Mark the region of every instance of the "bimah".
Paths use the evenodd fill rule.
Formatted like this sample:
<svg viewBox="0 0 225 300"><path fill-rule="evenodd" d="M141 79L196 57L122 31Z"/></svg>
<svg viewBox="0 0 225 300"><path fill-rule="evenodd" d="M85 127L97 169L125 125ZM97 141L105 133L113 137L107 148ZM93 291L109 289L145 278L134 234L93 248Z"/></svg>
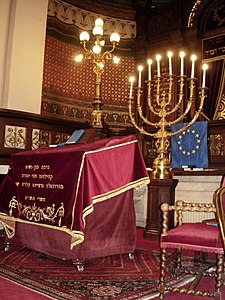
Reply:
<svg viewBox="0 0 225 300"><path fill-rule="evenodd" d="M70 259L82 259L124 253L130 253L134 251L136 244L136 231L135 214L133 200L133 189L149 183L149 179L138 141L133 135L118 137L101 139L85 145L80 144L68 145L60 147L46 147L36 150L23 152L12 155L12 164L11 169L0 188L0 220L6 231L8 238L35 250L61 258Z"/></svg>

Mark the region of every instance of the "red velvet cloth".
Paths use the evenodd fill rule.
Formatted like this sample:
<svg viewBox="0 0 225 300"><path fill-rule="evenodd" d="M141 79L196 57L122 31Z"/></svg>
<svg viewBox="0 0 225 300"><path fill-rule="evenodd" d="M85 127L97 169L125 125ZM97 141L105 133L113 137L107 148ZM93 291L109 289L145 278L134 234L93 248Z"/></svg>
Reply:
<svg viewBox="0 0 225 300"><path fill-rule="evenodd" d="M88 215L86 219L86 226L84 230L84 241L71 250L70 247L70 236L64 232L60 232L54 229L37 226L33 224L16 223L16 233L12 241L46 254L61 258L70 259L82 259L106 256L122 253L131 253L135 250L136 244L136 231L135 214L133 202L133 190L130 190L108 200L96 204L93 213Z"/></svg>
<svg viewBox="0 0 225 300"><path fill-rule="evenodd" d="M84 232L87 216L92 213L96 204L109 199L141 185L146 185L149 181L148 175L138 142L134 136L130 136L111 138L99 140L93 143L82 145L78 144L52 148L43 148L36 150L23 152L12 155L12 168L13 176L8 175L0 189L0 220L7 226L7 222L12 220L27 224L34 223L39 226L46 227L63 231L71 236L71 248L84 240ZM10 213L9 203L13 196L17 200L11 203L11 211ZM12 185L12 181L15 181L15 185Z"/></svg>
<svg viewBox="0 0 225 300"><path fill-rule="evenodd" d="M224 252L222 245L219 227L217 226L208 225L203 223L185 223L180 226L178 226L168 231L166 235L161 235L161 239L160 243L162 248L176 248L181 247L184 249L188 249L192 250L210 252L219 253L223 254Z"/></svg>

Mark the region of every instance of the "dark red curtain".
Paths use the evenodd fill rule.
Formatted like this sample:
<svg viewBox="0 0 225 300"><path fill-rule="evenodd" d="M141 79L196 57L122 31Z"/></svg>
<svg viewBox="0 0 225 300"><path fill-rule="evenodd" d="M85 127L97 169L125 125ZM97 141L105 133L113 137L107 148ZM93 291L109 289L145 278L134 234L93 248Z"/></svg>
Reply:
<svg viewBox="0 0 225 300"><path fill-rule="evenodd" d="M223 73L224 69L224 60L222 59L209 63L209 68L207 72L206 85L209 88L207 97L204 104L204 114L211 120L212 120L217 106L217 101L221 83Z"/></svg>

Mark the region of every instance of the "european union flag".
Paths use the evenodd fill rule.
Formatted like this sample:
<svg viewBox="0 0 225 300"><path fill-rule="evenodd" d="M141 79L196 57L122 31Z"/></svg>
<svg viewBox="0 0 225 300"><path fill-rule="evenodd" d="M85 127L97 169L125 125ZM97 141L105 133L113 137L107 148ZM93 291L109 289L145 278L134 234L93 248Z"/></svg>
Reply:
<svg viewBox="0 0 225 300"><path fill-rule="evenodd" d="M208 121L200 121L193 124L193 125L183 132L172 137L172 168L182 168L183 165L192 165L198 168L203 168L208 167L208 160L207 137L207 127ZM178 124L174 124L171 128L172 132L175 132L184 126L183 122Z"/></svg>

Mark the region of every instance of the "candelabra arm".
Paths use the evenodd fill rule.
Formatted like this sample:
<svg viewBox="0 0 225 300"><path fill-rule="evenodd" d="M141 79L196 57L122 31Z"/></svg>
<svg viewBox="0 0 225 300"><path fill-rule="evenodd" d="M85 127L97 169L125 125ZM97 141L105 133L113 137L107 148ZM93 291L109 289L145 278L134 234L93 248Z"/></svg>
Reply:
<svg viewBox="0 0 225 300"><path fill-rule="evenodd" d="M143 127L138 126L136 122L134 116L133 118L132 105L132 99L134 98L130 98L128 99L128 103L129 113L130 119L135 128L139 130L140 132L140 133L150 136L155 137L155 133L153 134L146 131L145 131Z"/></svg>
<svg viewBox="0 0 225 300"><path fill-rule="evenodd" d="M111 54L115 49L116 45L114 42L111 50L109 50L105 51L102 56L102 58L106 57L106 59L111 59L112 55Z"/></svg>
<svg viewBox="0 0 225 300"><path fill-rule="evenodd" d="M168 126L170 126L174 124L178 123L184 119L187 115L190 110L192 103L190 102L189 101L186 107L185 112L176 119L172 121L168 122Z"/></svg>
<svg viewBox="0 0 225 300"><path fill-rule="evenodd" d="M89 49L91 50L87 49L87 46L86 41L82 41L81 43L83 46L84 51L86 52L85 55L85 59L90 59L94 57L95 55L91 49Z"/></svg>
<svg viewBox="0 0 225 300"><path fill-rule="evenodd" d="M184 98L184 80L185 76L181 76L179 81L180 85L179 96L178 96L179 98L177 103L171 110L166 112L166 116L167 116L173 113L179 109ZM187 112L187 114L189 110L190 110L190 106Z"/></svg>
<svg viewBox="0 0 225 300"><path fill-rule="evenodd" d="M199 117L201 115L205 98L207 97L206 92L207 88L204 88L200 87L199 89L199 93L200 103L199 108L195 113L195 114L189 123L185 123L183 127L177 131L176 132L172 132L168 133L168 136L173 136L178 134L184 131L196 122L196 121ZM180 119L179 117L178 119L174 121L169 123L169 125L177 123L181 120Z"/></svg>
<svg viewBox="0 0 225 300"><path fill-rule="evenodd" d="M137 105L137 109L140 117L144 122L145 123L148 125L152 126L156 128L159 128L160 127L160 123L158 122L152 123L154 122L149 121L146 117L145 118L142 111L142 107L138 106Z"/></svg>
<svg viewBox="0 0 225 300"><path fill-rule="evenodd" d="M156 97L156 101L159 107L160 105L160 77L157 77L157 82Z"/></svg>
<svg viewBox="0 0 225 300"><path fill-rule="evenodd" d="M155 110L151 103L151 90L152 82L153 81L149 80L147 82L147 89L148 93L147 96L147 100L148 106L150 110L153 114L158 115L158 111ZM153 125L155 124L151 124L149 125Z"/></svg>
<svg viewBox="0 0 225 300"><path fill-rule="evenodd" d="M170 122L168 122L169 127L170 126L179 122L183 120L187 115L190 110L191 107L194 100L194 91L196 86L195 81L196 83L196 79L195 78L191 78L190 81L190 96L188 101L187 104L186 108L183 114L181 115L176 119ZM183 91L182 92L181 90L179 97L182 97ZM202 107L200 107L198 108L202 110ZM170 114L170 112L168 113L166 113L166 115ZM173 108L171 111L172 112L174 112ZM178 104L179 102L182 99L179 99ZM183 90L183 88L181 89ZM182 82L181 83L182 85ZM203 100L204 102L204 99ZM203 103L202 104L203 106Z"/></svg>
<svg viewBox="0 0 225 300"><path fill-rule="evenodd" d="M174 76L175 75L169 75L169 85L168 94L168 98L167 105L171 103L173 91L172 86L173 88Z"/></svg>
<svg viewBox="0 0 225 300"><path fill-rule="evenodd" d="M137 108L140 118L142 118L142 119L146 124L156 127L156 128L159 127L159 123L154 123L149 120L145 117L144 117L143 113L140 99L142 94L142 90L139 86L137 89Z"/></svg>

